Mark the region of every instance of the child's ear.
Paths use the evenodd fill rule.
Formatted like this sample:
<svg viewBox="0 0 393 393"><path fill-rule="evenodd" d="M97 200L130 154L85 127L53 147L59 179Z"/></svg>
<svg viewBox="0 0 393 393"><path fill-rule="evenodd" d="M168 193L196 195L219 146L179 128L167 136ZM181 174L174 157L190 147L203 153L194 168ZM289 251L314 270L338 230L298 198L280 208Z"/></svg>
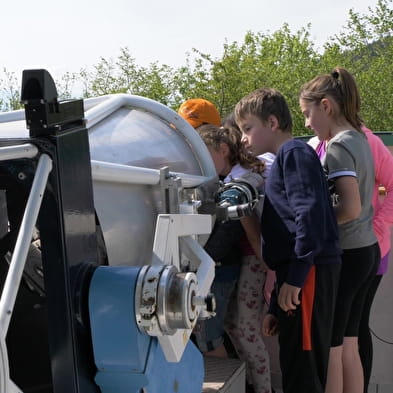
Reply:
<svg viewBox="0 0 393 393"><path fill-rule="evenodd" d="M220 145L220 151L226 158L229 155L230 151L228 144L224 142L221 142Z"/></svg>
<svg viewBox="0 0 393 393"><path fill-rule="evenodd" d="M274 115L270 115L268 118L267 122L269 127L273 130L275 130L279 128L279 123L277 117Z"/></svg>
<svg viewBox="0 0 393 393"><path fill-rule="evenodd" d="M320 102L321 109L323 109L327 114L331 114L333 110L333 106L331 100L325 97Z"/></svg>

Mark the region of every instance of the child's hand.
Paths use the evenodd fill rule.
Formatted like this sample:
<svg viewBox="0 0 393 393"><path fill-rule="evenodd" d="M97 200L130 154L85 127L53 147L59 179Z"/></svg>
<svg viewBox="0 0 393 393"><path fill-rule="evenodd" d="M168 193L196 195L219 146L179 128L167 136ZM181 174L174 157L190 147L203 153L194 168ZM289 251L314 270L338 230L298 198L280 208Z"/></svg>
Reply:
<svg viewBox="0 0 393 393"><path fill-rule="evenodd" d="M271 294L274 288L276 277L275 272L269 269L268 268L266 275L264 286L263 290L264 298L267 304L270 304Z"/></svg>
<svg viewBox="0 0 393 393"><path fill-rule="evenodd" d="M284 311L295 310L300 303L299 296L301 289L301 288L294 286L291 285L284 282L279 291L278 298L278 304Z"/></svg>
<svg viewBox="0 0 393 393"><path fill-rule="evenodd" d="M266 336L273 336L277 334L279 330L278 321L278 320L274 315L270 314L266 314L263 320L262 325L262 333Z"/></svg>

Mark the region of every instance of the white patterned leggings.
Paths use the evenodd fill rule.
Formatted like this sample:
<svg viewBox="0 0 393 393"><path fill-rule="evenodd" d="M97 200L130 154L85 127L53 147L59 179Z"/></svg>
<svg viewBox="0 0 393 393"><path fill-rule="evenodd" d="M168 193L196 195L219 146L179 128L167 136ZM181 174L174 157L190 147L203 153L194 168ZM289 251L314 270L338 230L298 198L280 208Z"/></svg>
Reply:
<svg viewBox="0 0 393 393"><path fill-rule="evenodd" d="M261 329L263 302L264 304L263 290L266 274L260 261L254 256L245 256L242 261L242 265L240 275L236 289L228 307L226 322L226 330L240 359L246 363L247 381L253 385L255 393L271 393L270 369L269 354L262 337Z"/></svg>

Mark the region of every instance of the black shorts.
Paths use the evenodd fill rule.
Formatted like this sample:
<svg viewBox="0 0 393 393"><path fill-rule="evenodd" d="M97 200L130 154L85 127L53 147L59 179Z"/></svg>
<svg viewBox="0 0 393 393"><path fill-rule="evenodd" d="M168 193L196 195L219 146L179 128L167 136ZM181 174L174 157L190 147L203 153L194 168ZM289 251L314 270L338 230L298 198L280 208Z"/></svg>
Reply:
<svg viewBox="0 0 393 393"><path fill-rule="evenodd" d="M341 266L340 257L337 256L337 264L321 264L315 265L315 281L314 293L309 298L310 292L305 290L306 283L301 291L301 304L296 309L286 313L278 306L280 357L280 362L282 374L283 391L291 393L323 393L325 389L328 362L333 323L333 319ZM304 313L305 300L309 297L307 303L312 308ZM307 282L312 272L310 271Z"/></svg>
<svg viewBox="0 0 393 393"><path fill-rule="evenodd" d="M360 321L362 317L366 296L370 285L376 274L378 269L380 258L380 250L377 242L370 246L360 248L343 250L342 261L342 266L335 313L332 340L333 347L342 345L344 337L358 337Z"/></svg>

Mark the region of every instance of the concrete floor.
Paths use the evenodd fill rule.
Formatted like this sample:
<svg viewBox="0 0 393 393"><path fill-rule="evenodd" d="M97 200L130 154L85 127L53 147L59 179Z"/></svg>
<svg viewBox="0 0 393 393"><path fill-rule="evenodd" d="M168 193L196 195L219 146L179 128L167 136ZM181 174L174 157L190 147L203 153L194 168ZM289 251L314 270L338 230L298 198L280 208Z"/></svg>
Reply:
<svg viewBox="0 0 393 393"><path fill-rule="evenodd" d="M393 251L390 255L389 268L387 273L383 278L377 292L373 305L370 320L370 326L373 337L374 351L373 367L369 392L372 393L376 392L383 393L393 393Z"/></svg>

